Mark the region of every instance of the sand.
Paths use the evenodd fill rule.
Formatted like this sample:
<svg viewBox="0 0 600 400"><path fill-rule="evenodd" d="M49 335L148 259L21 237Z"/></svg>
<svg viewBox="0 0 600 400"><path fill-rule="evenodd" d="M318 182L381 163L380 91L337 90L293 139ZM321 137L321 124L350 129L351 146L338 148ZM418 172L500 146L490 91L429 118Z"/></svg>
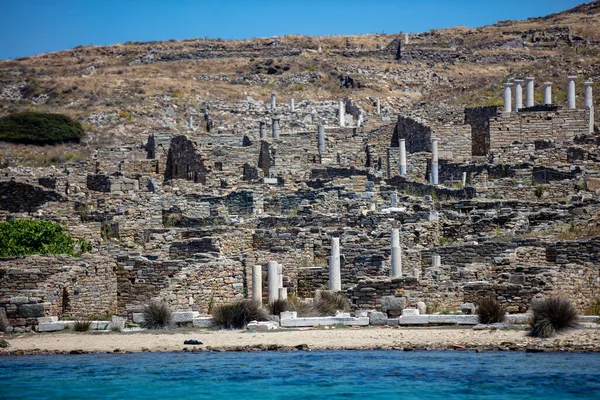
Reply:
<svg viewBox="0 0 600 400"><path fill-rule="evenodd" d="M282 329L266 332L253 332L245 330L229 330L186 329L167 331L150 331L130 333L98 333L88 332L84 333L62 332L52 333L9 335L2 337L10 342L10 347L0 349L0 354L26 354L84 352L131 352L150 351L154 352L192 350L286 350L298 347L314 350L319 349L439 349L518 350L535 349L549 351L571 350L576 351L600 351L600 329L583 329L573 330L551 339L539 339L528 337L525 330L475 330L468 328L419 328L371 327L369 328L305 329ZM184 341L191 339L200 340L204 345L184 345Z"/></svg>

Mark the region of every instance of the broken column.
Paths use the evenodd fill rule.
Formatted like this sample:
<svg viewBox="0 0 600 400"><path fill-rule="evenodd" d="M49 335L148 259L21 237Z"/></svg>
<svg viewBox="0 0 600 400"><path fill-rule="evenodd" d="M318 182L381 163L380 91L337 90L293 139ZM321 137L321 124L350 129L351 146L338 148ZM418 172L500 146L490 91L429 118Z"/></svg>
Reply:
<svg viewBox="0 0 600 400"><path fill-rule="evenodd" d="M406 149L405 139L399 139L399 157L400 175L406 175L407 171Z"/></svg>
<svg viewBox="0 0 600 400"><path fill-rule="evenodd" d="M270 99L270 105L271 111L275 110L276 104L276 97L275 93L272 93Z"/></svg>
<svg viewBox="0 0 600 400"><path fill-rule="evenodd" d="M280 131L280 119L277 117L273 117L272 120L272 138L275 139L279 139Z"/></svg>
<svg viewBox="0 0 600 400"><path fill-rule="evenodd" d="M528 107L533 107L535 102L534 99L534 82L535 78L533 77L526 77L525 79L526 91L526 95L525 106Z"/></svg>
<svg viewBox="0 0 600 400"><path fill-rule="evenodd" d="M325 151L325 134L324 127L321 123L318 126L318 152L322 155Z"/></svg>
<svg viewBox="0 0 600 400"><path fill-rule="evenodd" d="M329 290L341 290L341 282L340 259L340 251L339 238L331 238L331 253L329 261Z"/></svg>
<svg viewBox="0 0 600 400"><path fill-rule="evenodd" d="M552 82L544 82L544 104L547 105L551 105L552 103Z"/></svg>
<svg viewBox="0 0 600 400"><path fill-rule="evenodd" d="M431 162L431 175L430 184L437 185L439 181L438 178L438 173L439 169L438 162L438 140L435 138L431 138L431 151L432 155Z"/></svg>
<svg viewBox="0 0 600 400"><path fill-rule="evenodd" d="M262 304L262 265L254 265L252 269L252 300Z"/></svg>
<svg viewBox="0 0 600 400"><path fill-rule="evenodd" d="M262 120L260 121L259 122L259 135L260 139L264 139L266 136L266 122Z"/></svg>
<svg viewBox="0 0 600 400"><path fill-rule="evenodd" d="M592 92L592 88L593 82L591 81L585 81L584 84L584 107L588 109L590 114L589 121L589 133L593 133L594 125L594 112Z"/></svg>
<svg viewBox="0 0 600 400"><path fill-rule="evenodd" d="M576 101L575 84L576 76L568 76L567 79L567 108L570 109L575 109L576 107Z"/></svg>
<svg viewBox="0 0 600 400"><path fill-rule="evenodd" d="M339 127L344 127L345 125L345 108L344 103L341 99L339 102L339 111L338 115L339 121Z"/></svg>
<svg viewBox="0 0 600 400"><path fill-rule="evenodd" d="M295 105L293 97L290 101L290 111L292 114L295 110Z"/></svg>
<svg viewBox="0 0 600 400"><path fill-rule="evenodd" d="M191 130L195 129L193 127L193 117L191 114L188 118L189 129Z"/></svg>
<svg viewBox="0 0 600 400"><path fill-rule="evenodd" d="M404 33L404 44L408 45L409 43L409 35L408 33Z"/></svg>
<svg viewBox="0 0 600 400"><path fill-rule="evenodd" d="M435 268L439 268L441 265L441 256L437 254L433 254L431 260L431 267Z"/></svg>
<svg viewBox="0 0 600 400"><path fill-rule="evenodd" d="M377 97L376 102L377 115L380 115L381 113L381 111L380 98L378 98Z"/></svg>
<svg viewBox="0 0 600 400"><path fill-rule="evenodd" d="M390 196L390 207L397 207L397 195L396 193L392 193Z"/></svg>
<svg viewBox="0 0 600 400"><path fill-rule="evenodd" d="M270 304L279 298L279 284L278 263L275 261L269 261L267 265L268 285L268 303Z"/></svg>
<svg viewBox="0 0 600 400"><path fill-rule="evenodd" d="M466 172L462 172L462 186L465 187L466 185L467 178L467 174Z"/></svg>
<svg viewBox="0 0 600 400"><path fill-rule="evenodd" d="M400 278L402 275L402 267L401 252L399 236L399 229L392 229L391 240L391 278Z"/></svg>
<svg viewBox="0 0 600 400"><path fill-rule="evenodd" d="M511 92L513 84L511 83L505 83L504 86L504 92L503 96L504 104L504 112L509 114L512 110L512 92Z"/></svg>
<svg viewBox="0 0 600 400"><path fill-rule="evenodd" d="M513 82L514 92L514 111L517 112L522 108L523 108L522 95L522 88L523 80L517 79L516 78Z"/></svg>

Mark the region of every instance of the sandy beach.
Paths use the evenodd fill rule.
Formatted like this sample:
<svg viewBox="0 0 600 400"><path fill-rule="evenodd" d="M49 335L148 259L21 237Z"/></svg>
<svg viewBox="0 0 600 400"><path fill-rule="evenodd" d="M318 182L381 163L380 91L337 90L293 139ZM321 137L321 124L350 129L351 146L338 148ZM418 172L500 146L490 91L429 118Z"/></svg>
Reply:
<svg viewBox="0 0 600 400"><path fill-rule="evenodd" d="M166 331L149 331L130 333L81 333L65 332L38 334L4 335L11 347L0 349L0 354L7 355L83 352L103 352L226 351L292 350L344 349L348 350L367 349L394 349L399 350L430 349L518 350L527 351L600 351L600 329L584 329L572 330L550 339L539 339L528 337L525 330L475 330L468 328L417 328L374 327L366 328L308 329L280 330L265 332L253 332L245 330L220 330L190 329ZM184 340L199 340L203 345L185 345Z"/></svg>

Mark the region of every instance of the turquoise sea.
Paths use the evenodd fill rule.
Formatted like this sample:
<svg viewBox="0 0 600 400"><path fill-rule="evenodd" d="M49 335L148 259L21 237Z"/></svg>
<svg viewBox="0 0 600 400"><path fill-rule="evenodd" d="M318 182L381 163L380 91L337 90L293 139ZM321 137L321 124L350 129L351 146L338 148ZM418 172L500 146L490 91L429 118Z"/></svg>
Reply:
<svg viewBox="0 0 600 400"><path fill-rule="evenodd" d="M341 398L378 399L600 399L600 354L498 352L436 351L314 351L310 352L204 353L157 353L61 355L0 357L0 399L262 399L337 399Z"/></svg>

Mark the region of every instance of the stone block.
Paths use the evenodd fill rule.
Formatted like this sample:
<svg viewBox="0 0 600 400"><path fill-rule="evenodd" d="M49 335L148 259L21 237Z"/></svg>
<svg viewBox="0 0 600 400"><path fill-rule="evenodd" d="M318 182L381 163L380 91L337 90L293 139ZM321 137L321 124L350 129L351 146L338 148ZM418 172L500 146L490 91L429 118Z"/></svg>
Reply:
<svg viewBox="0 0 600 400"><path fill-rule="evenodd" d="M429 323L434 324L447 324L470 325L475 325L479 323L477 315L429 315Z"/></svg>
<svg viewBox="0 0 600 400"><path fill-rule="evenodd" d="M247 325L247 329L249 330L253 330L258 332L262 332L272 330L278 329L280 327L275 322L269 321L264 321L260 322L252 321Z"/></svg>
<svg viewBox="0 0 600 400"><path fill-rule="evenodd" d="M387 323L388 326L398 326L399 324L399 318L388 318Z"/></svg>
<svg viewBox="0 0 600 400"><path fill-rule="evenodd" d="M37 304L18 304L18 315L23 318L32 318L43 317L45 309L44 304L41 303Z"/></svg>
<svg viewBox="0 0 600 400"><path fill-rule="evenodd" d="M422 315L426 314L426 304L423 302L418 302L417 304L417 308L419 312L420 315Z"/></svg>
<svg viewBox="0 0 600 400"><path fill-rule="evenodd" d="M139 324L143 323L145 321L143 313L132 313L132 319L134 323Z"/></svg>
<svg viewBox="0 0 600 400"><path fill-rule="evenodd" d="M388 319L386 314L382 312L378 312L376 311L369 314L369 321L370 325L378 326L385 325L386 325Z"/></svg>
<svg viewBox="0 0 600 400"><path fill-rule="evenodd" d="M358 310L354 312L356 318L357 317L368 317L369 313L373 311L374 310Z"/></svg>
<svg viewBox="0 0 600 400"><path fill-rule="evenodd" d="M473 303L469 302L467 303L462 303L460 306L460 311L466 314L475 314L476 312L476 305Z"/></svg>
<svg viewBox="0 0 600 400"><path fill-rule="evenodd" d="M58 317L56 316L52 316L48 317L39 317L37 318L38 324L59 322L58 321Z"/></svg>
<svg viewBox="0 0 600 400"><path fill-rule="evenodd" d="M28 297L22 296L15 296L10 299L10 303L13 304L23 304L28 303L29 300Z"/></svg>
<svg viewBox="0 0 600 400"><path fill-rule="evenodd" d="M172 322L175 323L185 323L189 322L189 323L193 322L193 319L199 316L199 312L189 311L187 312L173 312L172 315Z"/></svg>
<svg viewBox="0 0 600 400"><path fill-rule="evenodd" d="M192 324L194 327L207 328L211 327L214 325L212 317L197 317L192 320Z"/></svg>
<svg viewBox="0 0 600 400"><path fill-rule="evenodd" d="M281 327L308 327L332 325L359 326L365 326L369 325L369 317L358 317L360 318L352 317L348 318L328 317L306 317L304 318L285 319L280 321Z"/></svg>
<svg viewBox="0 0 600 400"><path fill-rule="evenodd" d="M402 316L416 316L420 315L419 310L417 309L412 309L404 308L402 312Z"/></svg>
<svg viewBox="0 0 600 400"><path fill-rule="evenodd" d="M116 316L113 316L111 321L111 325L110 327L111 329L120 330L124 329L125 325L125 318L120 317Z"/></svg>
<svg viewBox="0 0 600 400"><path fill-rule="evenodd" d="M280 320L287 319L292 319L297 318L297 312L293 311L285 311L280 313Z"/></svg>
<svg viewBox="0 0 600 400"><path fill-rule="evenodd" d="M38 324L37 331L40 332L48 332L64 330L66 328L66 324L63 322L54 322L50 323L44 323Z"/></svg>
<svg viewBox="0 0 600 400"><path fill-rule="evenodd" d="M381 300L381 311L386 313L389 311L396 311L401 312L405 308L406 302L406 297L386 296L382 296L380 302Z"/></svg>
<svg viewBox="0 0 600 400"><path fill-rule="evenodd" d="M530 314L507 314L504 322L510 324L528 324L530 320L531 316Z"/></svg>
<svg viewBox="0 0 600 400"><path fill-rule="evenodd" d="M427 315L402 315L399 319L399 325L425 325L429 323L429 316Z"/></svg>

